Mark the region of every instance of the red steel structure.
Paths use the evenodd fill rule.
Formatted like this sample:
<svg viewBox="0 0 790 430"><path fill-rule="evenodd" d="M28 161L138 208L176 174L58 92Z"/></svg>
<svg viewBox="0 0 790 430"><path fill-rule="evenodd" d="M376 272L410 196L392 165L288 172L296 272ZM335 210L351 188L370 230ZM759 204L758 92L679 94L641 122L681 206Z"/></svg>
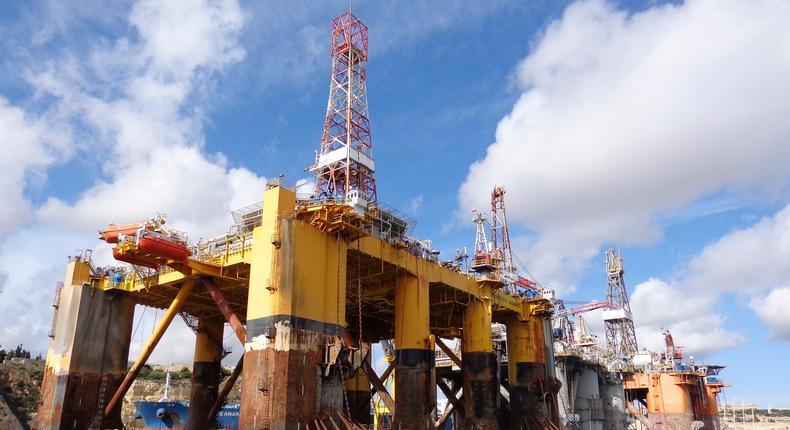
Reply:
<svg viewBox="0 0 790 430"><path fill-rule="evenodd" d="M364 207L377 201L376 188L374 175L375 167L372 154L372 138L368 111L366 89L366 64L368 57L368 28L349 11L332 21L332 36L331 53L333 58L329 97L320 150L316 155L315 163L310 170L316 174L316 196L321 199L343 202Z"/></svg>
<svg viewBox="0 0 790 430"><path fill-rule="evenodd" d="M495 255L498 265L499 276L510 284L516 283L517 279L517 270L514 264L504 201L505 187L497 186L492 190L491 197L491 210L492 214L491 227L491 238L492 248Z"/></svg>

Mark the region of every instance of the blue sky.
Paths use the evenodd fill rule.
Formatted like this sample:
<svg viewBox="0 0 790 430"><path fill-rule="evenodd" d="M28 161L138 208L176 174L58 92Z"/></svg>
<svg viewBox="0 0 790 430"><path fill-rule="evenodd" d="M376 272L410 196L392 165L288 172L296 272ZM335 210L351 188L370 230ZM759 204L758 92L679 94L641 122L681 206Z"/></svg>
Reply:
<svg viewBox="0 0 790 430"><path fill-rule="evenodd" d="M621 247L641 345L659 347L661 327L670 327L690 354L730 366L724 375L739 400L790 407L790 374L782 369L790 338L790 267L790 217L788 185L790 91L785 78L790 70L789 6L776 2L722 2L701 0L688 2L400 2L356 2L353 11L371 28L368 91L379 199L419 220L414 234L431 240L447 259L457 248L474 245L470 209L485 208L492 185L505 185L516 252L536 278L570 300L602 299L605 285L601 253L609 246ZM258 200L266 178L283 173L290 184L305 179L319 141L328 92L330 20L345 9L347 2L205 2L184 0L163 5L149 2L95 2L79 6L44 1L0 4L0 148L3 152L1 189L8 201L0 216L0 310L12 319L0 332L0 345L26 344L45 350L52 286L62 275L64 258L78 248L95 247L99 262L109 262L108 249L94 241L94 231L106 222L121 222L163 211L193 238L222 234L230 222L229 211ZM177 326L164 342L191 345L190 332ZM175 351L167 349L158 359L171 359Z"/></svg>

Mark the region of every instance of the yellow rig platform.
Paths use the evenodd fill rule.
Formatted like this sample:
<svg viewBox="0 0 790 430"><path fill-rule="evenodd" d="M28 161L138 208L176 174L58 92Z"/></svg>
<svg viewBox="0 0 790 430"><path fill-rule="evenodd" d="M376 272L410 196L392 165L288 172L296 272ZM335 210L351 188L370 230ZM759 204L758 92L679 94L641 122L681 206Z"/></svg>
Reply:
<svg viewBox="0 0 790 430"><path fill-rule="evenodd" d="M448 399L456 422L466 428L550 429L559 427L549 325L551 302L541 297L527 298L508 293L496 277L474 276L437 261L435 256L405 237L405 224L389 212L375 208L362 215L343 203L299 201L294 191L275 184L264 192L263 204L245 214L234 233L212 242L190 245L188 258L172 258L144 250L139 237L119 238L115 250L116 258L138 265L97 269L84 257L70 258L63 288L59 291L37 422L37 429L121 428L120 407L123 396L176 314L195 320L194 367L189 428L208 428L231 383L240 375L242 381L240 429L299 429L366 428L370 424L372 396L389 411L394 429L432 429L447 420L436 409L437 385ZM138 304L167 310L131 369L127 369L134 308ZM223 324L230 323L244 346L243 358L228 382L220 384ZM436 347L446 352L462 372L464 382L449 385L435 373ZM395 350L389 368L379 376L371 364L371 344L393 339ZM504 323L507 331L507 371L500 373L491 335L491 322ZM462 338L462 356L450 352L442 338ZM161 235L155 222L139 230L155 239ZM385 380L393 373L395 383L388 387Z"/></svg>

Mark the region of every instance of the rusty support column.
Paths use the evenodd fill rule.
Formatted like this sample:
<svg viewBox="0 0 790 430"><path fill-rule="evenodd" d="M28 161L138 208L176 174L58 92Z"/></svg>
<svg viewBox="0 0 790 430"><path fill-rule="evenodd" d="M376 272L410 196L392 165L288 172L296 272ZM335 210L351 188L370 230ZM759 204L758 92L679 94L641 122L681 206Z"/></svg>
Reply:
<svg viewBox="0 0 790 430"><path fill-rule="evenodd" d="M190 411L187 429L196 430L205 428L208 413L218 397L219 384L223 346L223 338L224 324L222 319L209 320L201 317L198 322L195 345L194 359L191 383L190 398Z"/></svg>
<svg viewBox="0 0 790 430"><path fill-rule="evenodd" d="M340 237L332 236L313 227L289 217L296 203L294 192L280 187L275 187L265 191L261 225L253 230L253 244L248 299L247 330L242 377L242 395L239 429L263 429L319 428L321 423L330 428L344 411L341 375L336 364L345 325L346 269L347 243Z"/></svg>
<svg viewBox="0 0 790 430"><path fill-rule="evenodd" d="M215 281L210 278L205 278L201 281L208 292L217 305L226 320L234 331L242 346L246 343L246 330L238 317L232 310L219 289ZM207 425L212 426L220 409L225 402L233 386L241 374L243 367L243 354L235 366L233 371L226 381L208 413L206 417L206 421Z"/></svg>
<svg viewBox="0 0 790 430"><path fill-rule="evenodd" d="M43 379L40 403L34 427L41 430L49 429L96 428L121 428L120 405L105 415L103 409L123 378L126 370L134 313L134 302L122 293L96 290L91 285L90 264L77 257L72 257L69 262L53 329L53 339L49 347Z"/></svg>
<svg viewBox="0 0 790 430"><path fill-rule="evenodd" d="M552 403L556 401L556 385L553 379L549 377L547 370L546 353L544 345L544 330L543 317L529 314L522 319L513 319L507 323L508 376L510 388L510 406L511 410L510 423L510 429L549 428L553 423L552 414L553 408Z"/></svg>
<svg viewBox="0 0 790 430"><path fill-rule="evenodd" d="M188 281L183 284L170 306L165 313L141 352L139 357L132 366L115 392L112 398L105 408L105 414L109 415L112 410L116 407L120 407L123 398L142 367L144 365L175 316L180 310L194 286L194 281Z"/></svg>
<svg viewBox="0 0 790 430"><path fill-rule="evenodd" d="M207 424L208 428L212 428L217 416L228 396L241 374L243 367L243 355L238 361L232 372L223 385L217 398L211 408L207 416Z"/></svg>
<svg viewBox="0 0 790 430"><path fill-rule="evenodd" d="M395 290L395 335L396 357L395 380L395 402L394 427L403 430L432 428L435 423L431 414L435 407L435 386L432 382L431 374L435 364L435 353L431 347L429 319L429 286L425 280L412 275L405 275L398 278Z"/></svg>
<svg viewBox="0 0 790 430"><path fill-rule="evenodd" d="M464 385L464 397L465 423L464 428L473 429L497 429L497 402L499 391L498 369L493 346L491 327L492 318L490 296L490 286L482 282L481 287L481 298L471 297L464 316L463 345L463 354L462 358Z"/></svg>

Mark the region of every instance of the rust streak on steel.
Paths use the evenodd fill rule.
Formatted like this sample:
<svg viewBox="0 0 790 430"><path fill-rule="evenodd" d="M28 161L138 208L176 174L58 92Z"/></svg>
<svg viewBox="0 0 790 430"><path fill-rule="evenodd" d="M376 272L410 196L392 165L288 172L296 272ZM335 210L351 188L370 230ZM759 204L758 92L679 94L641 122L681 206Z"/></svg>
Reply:
<svg viewBox="0 0 790 430"><path fill-rule="evenodd" d="M215 281L211 278L203 278L201 281L208 292L227 321L231 326L236 334L242 345L244 345L246 341L246 331L240 320L230 307L228 303L220 291Z"/></svg>
<svg viewBox="0 0 790 430"><path fill-rule="evenodd" d="M105 408L104 414L108 416L121 401L135 379L140 370L150 356L153 350L163 335L167 328L186 300L194 285L194 282L186 282L181 288L152 335L146 344L137 360L127 374L110 401Z"/></svg>
<svg viewBox="0 0 790 430"><path fill-rule="evenodd" d="M235 384L241 374L243 366L243 354L238 361L231 374L226 381L221 390L215 402L208 413L206 422L210 429L212 424L216 420L216 416L224 403L232 388Z"/></svg>

